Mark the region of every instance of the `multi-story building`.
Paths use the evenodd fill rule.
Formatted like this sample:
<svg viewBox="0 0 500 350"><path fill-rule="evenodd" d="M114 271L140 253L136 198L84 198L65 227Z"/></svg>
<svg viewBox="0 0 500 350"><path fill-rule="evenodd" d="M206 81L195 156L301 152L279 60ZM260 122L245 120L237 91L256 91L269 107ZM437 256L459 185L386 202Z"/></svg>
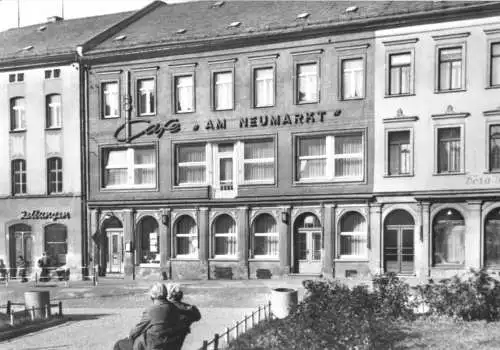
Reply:
<svg viewBox="0 0 500 350"><path fill-rule="evenodd" d="M84 231L85 205L82 200L83 185L80 131L83 124L81 116L82 102L81 71L78 57L91 38L130 15L126 13L66 21L58 17L49 18L47 23L0 32L0 163L0 256L15 276L17 258L22 255L30 270L43 251L47 252L55 266L68 265L73 277L80 275L82 264L82 251L86 251L86 241L81 239Z"/></svg>
<svg viewBox="0 0 500 350"><path fill-rule="evenodd" d="M386 271L415 274L421 277L447 276L467 269L485 267L496 269L500 266L500 175L500 132L500 20L499 3L478 6L479 12L469 11L470 15L461 15L435 23L400 27L375 31L375 150L374 189L377 204L380 208L380 232L371 232L379 237L378 244L380 268Z"/></svg>
<svg viewBox="0 0 500 350"><path fill-rule="evenodd" d="M161 5L87 52L89 113L87 119L89 233L92 259L104 273L175 278L262 278L297 273L343 276L364 275L381 270L381 203L372 203L374 170L379 171L373 157L381 158L374 139L374 84L381 84L374 62L374 30L444 21L461 16L484 16L492 6L488 3L436 2L342 2L216 1ZM389 184L388 192L399 187Z"/></svg>

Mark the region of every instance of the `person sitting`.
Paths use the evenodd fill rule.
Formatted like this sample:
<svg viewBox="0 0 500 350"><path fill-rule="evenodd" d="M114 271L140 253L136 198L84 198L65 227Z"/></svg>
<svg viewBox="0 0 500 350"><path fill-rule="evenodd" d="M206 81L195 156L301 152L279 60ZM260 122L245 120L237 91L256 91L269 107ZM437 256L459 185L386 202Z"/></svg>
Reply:
<svg viewBox="0 0 500 350"><path fill-rule="evenodd" d="M50 258L45 251L44 253L43 251L42 257L37 262L38 266L41 270L40 275L40 282L48 282L50 279L50 274L51 262Z"/></svg>
<svg viewBox="0 0 500 350"><path fill-rule="evenodd" d="M22 282L27 282L28 280L26 277L26 272L27 264L22 255L19 255L17 259L16 258L17 276L18 280L20 277L21 281Z"/></svg>

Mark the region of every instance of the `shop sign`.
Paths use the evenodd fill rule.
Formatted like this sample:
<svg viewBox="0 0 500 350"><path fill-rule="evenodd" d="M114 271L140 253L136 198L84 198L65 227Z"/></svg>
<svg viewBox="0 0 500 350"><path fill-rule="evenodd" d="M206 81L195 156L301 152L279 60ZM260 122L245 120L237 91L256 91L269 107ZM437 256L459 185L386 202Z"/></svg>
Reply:
<svg viewBox="0 0 500 350"><path fill-rule="evenodd" d="M149 120L135 120L128 122L128 125L130 125L131 129L130 135L127 137L122 135L125 131L127 124L125 123L118 127L114 134L115 139L119 142L124 142L128 143L144 135L155 135L159 138L161 138L165 132L175 133L179 132L181 127L178 119L171 119L165 122L160 122L154 123ZM136 130L138 125L140 125L144 128Z"/></svg>
<svg viewBox="0 0 500 350"><path fill-rule="evenodd" d="M31 211L21 211L21 215L20 219L23 220L53 220L55 221L61 219L70 219L71 217L70 212L68 211L61 211L63 212L55 211L48 211L35 210Z"/></svg>

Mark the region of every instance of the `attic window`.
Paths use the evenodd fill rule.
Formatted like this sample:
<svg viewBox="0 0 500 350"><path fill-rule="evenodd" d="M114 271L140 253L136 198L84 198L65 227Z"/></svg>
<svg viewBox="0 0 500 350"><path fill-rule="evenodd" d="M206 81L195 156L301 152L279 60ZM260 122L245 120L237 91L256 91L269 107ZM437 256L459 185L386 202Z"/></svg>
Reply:
<svg viewBox="0 0 500 350"><path fill-rule="evenodd" d="M182 34L186 33L186 29L184 28L180 28L182 29L178 29L176 32L176 34Z"/></svg>
<svg viewBox="0 0 500 350"><path fill-rule="evenodd" d="M40 32L41 32L47 29L47 26L45 25L43 25L39 27L38 30Z"/></svg>
<svg viewBox="0 0 500 350"><path fill-rule="evenodd" d="M218 1L214 3L213 3L211 7L214 8L218 8L222 7L225 3L225 1Z"/></svg>
<svg viewBox="0 0 500 350"><path fill-rule="evenodd" d="M301 13L296 16L297 19L305 19L309 17L311 15L307 12L303 12L305 13Z"/></svg>
<svg viewBox="0 0 500 350"><path fill-rule="evenodd" d="M115 41L121 41L125 39L126 37L126 35L120 35L116 37L112 40Z"/></svg>
<svg viewBox="0 0 500 350"><path fill-rule="evenodd" d="M345 12L348 13L356 12L358 10L358 6L351 6L347 8L346 8Z"/></svg>
<svg viewBox="0 0 500 350"><path fill-rule="evenodd" d="M241 22L237 21L231 23L227 26L229 27L236 28L240 26L241 24Z"/></svg>

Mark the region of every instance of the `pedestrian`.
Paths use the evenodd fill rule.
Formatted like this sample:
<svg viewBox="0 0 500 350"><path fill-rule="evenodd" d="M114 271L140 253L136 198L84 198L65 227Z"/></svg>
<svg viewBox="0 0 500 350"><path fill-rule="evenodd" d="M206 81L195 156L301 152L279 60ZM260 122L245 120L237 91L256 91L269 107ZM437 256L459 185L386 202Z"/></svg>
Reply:
<svg viewBox="0 0 500 350"><path fill-rule="evenodd" d="M37 262L38 266L41 270L40 275L40 282L46 282L50 280L50 273L51 263L50 258L45 251L44 253L43 251L41 259L40 257Z"/></svg>
<svg viewBox="0 0 500 350"><path fill-rule="evenodd" d="M17 278L21 278L21 282L27 282L26 273L27 264L22 255L19 255L16 261L17 273Z"/></svg>
<svg viewBox="0 0 500 350"><path fill-rule="evenodd" d="M7 273L7 269L3 259L0 259L0 281L4 281L6 278Z"/></svg>

